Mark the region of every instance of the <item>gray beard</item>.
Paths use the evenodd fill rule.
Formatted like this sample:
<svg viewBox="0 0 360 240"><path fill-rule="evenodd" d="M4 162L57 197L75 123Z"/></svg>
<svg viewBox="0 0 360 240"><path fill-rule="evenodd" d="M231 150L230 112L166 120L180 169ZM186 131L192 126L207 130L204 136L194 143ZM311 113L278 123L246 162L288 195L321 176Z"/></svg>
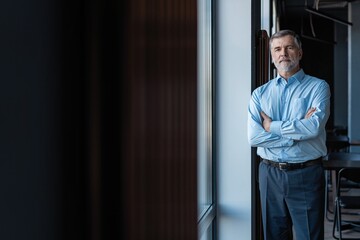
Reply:
<svg viewBox="0 0 360 240"><path fill-rule="evenodd" d="M274 63L274 64L278 71L287 72L291 71L292 70L297 66L298 62L293 62L293 61L289 63L290 64L285 65Z"/></svg>

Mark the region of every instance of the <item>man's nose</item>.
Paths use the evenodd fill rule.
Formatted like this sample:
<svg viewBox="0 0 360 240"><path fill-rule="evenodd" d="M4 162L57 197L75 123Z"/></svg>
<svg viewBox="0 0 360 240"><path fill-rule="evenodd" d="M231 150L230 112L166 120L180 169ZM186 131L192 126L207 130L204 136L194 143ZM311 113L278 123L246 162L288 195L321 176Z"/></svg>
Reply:
<svg viewBox="0 0 360 240"><path fill-rule="evenodd" d="M287 56L287 52L286 48L282 49L281 48L280 54L283 56Z"/></svg>

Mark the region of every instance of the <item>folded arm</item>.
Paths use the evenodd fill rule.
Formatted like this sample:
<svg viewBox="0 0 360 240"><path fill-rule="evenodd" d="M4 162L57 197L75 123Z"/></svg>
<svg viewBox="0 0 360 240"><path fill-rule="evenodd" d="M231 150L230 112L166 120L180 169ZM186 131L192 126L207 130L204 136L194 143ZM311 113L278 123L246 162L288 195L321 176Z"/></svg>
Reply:
<svg viewBox="0 0 360 240"><path fill-rule="evenodd" d="M301 141L316 138L319 134L324 129L330 114L330 90L328 85L324 82L322 86L319 90L311 104L311 107L306 114L303 119L296 119L285 121L272 121L269 125L267 121L266 126L271 133L284 137L290 138L297 141Z"/></svg>
<svg viewBox="0 0 360 240"><path fill-rule="evenodd" d="M260 108L259 100L256 95L252 95L251 101L250 101L248 109L248 140L251 146L255 147L259 147L272 148L278 147L293 146L293 140L273 133L265 130L263 126L263 120L261 114L262 110Z"/></svg>
<svg viewBox="0 0 360 240"><path fill-rule="evenodd" d="M295 141L301 141L317 137L324 128L330 113L330 90L328 84L324 82L319 89L314 99L312 100L310 109L304 114L303 118L299 119L294 119L286 121L273 120L261 109L260 98L256 93L252 95L248 110L248 140L251 146L258 147L272 148L288 146L292 146Z"/></svg>

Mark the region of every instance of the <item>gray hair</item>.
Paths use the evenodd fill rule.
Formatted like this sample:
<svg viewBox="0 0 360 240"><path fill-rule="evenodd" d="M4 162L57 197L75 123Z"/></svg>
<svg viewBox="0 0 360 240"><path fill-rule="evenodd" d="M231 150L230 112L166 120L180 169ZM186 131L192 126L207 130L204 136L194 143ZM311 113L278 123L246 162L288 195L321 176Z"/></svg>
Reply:
<svg viewBox="0 0 360 240"><path fill-rule="evenodd" d="M269 41L270 49L271 47L271 45L274 39L279 38L290 35L291 36L293 36L295 44L296 44L299 49L302 49L302 45L301 40L298 34L291 30L282 30L277 32L272 35Z"/></svg>

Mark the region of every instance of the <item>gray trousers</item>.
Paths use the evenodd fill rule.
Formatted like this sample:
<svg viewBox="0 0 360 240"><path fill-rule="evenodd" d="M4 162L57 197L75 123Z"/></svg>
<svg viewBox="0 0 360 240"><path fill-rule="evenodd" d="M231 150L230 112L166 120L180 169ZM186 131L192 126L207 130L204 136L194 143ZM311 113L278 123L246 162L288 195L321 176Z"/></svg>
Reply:
<svg viewBox="0 0 360 240"><path fill-rule="evenodd" d="M262 213L264 236L265 240L289 240L293 234L297 240L324 240L324 204L325 184L324 171L321 164L311 166L301 169L292 170L288 171L279 169L261 162L259 166L259 182Z"/></svg>

